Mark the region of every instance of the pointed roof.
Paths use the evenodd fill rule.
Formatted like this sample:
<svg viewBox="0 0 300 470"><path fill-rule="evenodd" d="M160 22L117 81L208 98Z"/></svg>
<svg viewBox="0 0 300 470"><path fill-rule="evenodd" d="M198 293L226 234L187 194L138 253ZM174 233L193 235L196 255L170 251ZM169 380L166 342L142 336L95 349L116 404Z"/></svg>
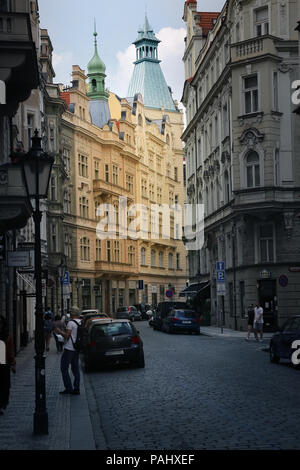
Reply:
<svg viewBox="0 0 300 470"><path fill-rule="evenodd" d="M144 27L139 29L138 34L138 39L134 42L137 52L137 60L134 62L135 66L128 89L127 97L132 97L139 93L142 95L143 100L145 107L161 109L163 106L165 110L174 111L178 111L173 100L170 89L167 84L160 66L160 60L158 59L157 48L160 40L156 38L153 29L150 25L146 14L145 19Z"/></svg>
<svg viewBox="0 0 300 470"><path fill-rule="evenodd" d="M88 75L95 74L105 74L106 67L102 60L100 58L98 54L97 45L97 39L96 24L95 22L94 28L94 32L93 34L95 39L94 40L94 55L93 57L88 64L87 69L88 67Z"/></svg>
<svg viewBox="0 0 300 470"><path fill-rule="evenodd" d="M161 40L157 39L154 33L153 29L149 23L147 16L147 14L145 14L145 18L144 25L143 27L139 28L138 33L138 37L136 41L132 44L135 44L142 40L148 40L146 39L159 43L160 41Z"/></svg>

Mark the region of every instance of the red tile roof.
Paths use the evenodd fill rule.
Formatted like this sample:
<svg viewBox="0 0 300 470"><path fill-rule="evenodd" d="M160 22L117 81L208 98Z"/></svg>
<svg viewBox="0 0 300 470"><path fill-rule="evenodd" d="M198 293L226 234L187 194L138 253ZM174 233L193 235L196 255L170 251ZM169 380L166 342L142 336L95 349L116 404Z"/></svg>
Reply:
<svg viewBox="0 0 300 470"><path fill-rule="evenodd" d="M214 19L215 21L218 17L220 13L218 12L197 12L196 17L196 22L198 26L202 28L202 32L204 36L207 36L208 32L213 29L214 25Z"/></svg>

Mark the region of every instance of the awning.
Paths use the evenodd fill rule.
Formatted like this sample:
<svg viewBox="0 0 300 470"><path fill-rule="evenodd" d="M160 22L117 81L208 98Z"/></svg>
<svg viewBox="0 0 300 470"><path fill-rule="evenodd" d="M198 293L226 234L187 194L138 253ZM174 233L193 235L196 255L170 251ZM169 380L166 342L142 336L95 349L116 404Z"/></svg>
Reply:
<svg viewBox="0 0 300 470"><path fill-rule="evenodd" d="M200 292L206 289L210 285L210 281L203 281L205 282L195 283L194 283L182 290L179 294L180 297L184 297L186 296L198 294Z"/></svg>

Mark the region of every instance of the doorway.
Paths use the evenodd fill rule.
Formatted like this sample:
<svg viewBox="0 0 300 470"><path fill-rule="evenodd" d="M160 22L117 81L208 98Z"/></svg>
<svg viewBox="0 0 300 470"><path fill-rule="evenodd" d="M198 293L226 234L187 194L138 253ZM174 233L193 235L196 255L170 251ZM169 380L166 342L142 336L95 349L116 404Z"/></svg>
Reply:
<svg viewBox="0 0 300 470"><path fill-rule="evenodd" d="M264 311L263 317L264 319L264 331L275 331L277 327L277 295L276 280L272 279L264 279L258 281L258 299Z"/></svg>

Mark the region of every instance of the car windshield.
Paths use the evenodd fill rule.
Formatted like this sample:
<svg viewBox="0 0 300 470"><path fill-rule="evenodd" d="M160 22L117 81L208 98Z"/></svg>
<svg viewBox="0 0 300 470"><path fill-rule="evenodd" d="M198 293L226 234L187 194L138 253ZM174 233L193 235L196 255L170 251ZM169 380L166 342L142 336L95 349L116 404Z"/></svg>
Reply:
<svg viewBox="0 0 300 470"><path fill-rule="evenodd" d="M104 337L108 337L122 335L131 335L132 333L132 329L129 323L123 322L118 323L100 324L94 326L92 332L93 339L96 340Z"/></svg>
<svg viewBox="0 0 300 470"><path fill-rule="evenodd" d="M194 311L182 310L176 310L173 315L174 316L188 318L195 318L196 316L195 312Z"/></svg>

